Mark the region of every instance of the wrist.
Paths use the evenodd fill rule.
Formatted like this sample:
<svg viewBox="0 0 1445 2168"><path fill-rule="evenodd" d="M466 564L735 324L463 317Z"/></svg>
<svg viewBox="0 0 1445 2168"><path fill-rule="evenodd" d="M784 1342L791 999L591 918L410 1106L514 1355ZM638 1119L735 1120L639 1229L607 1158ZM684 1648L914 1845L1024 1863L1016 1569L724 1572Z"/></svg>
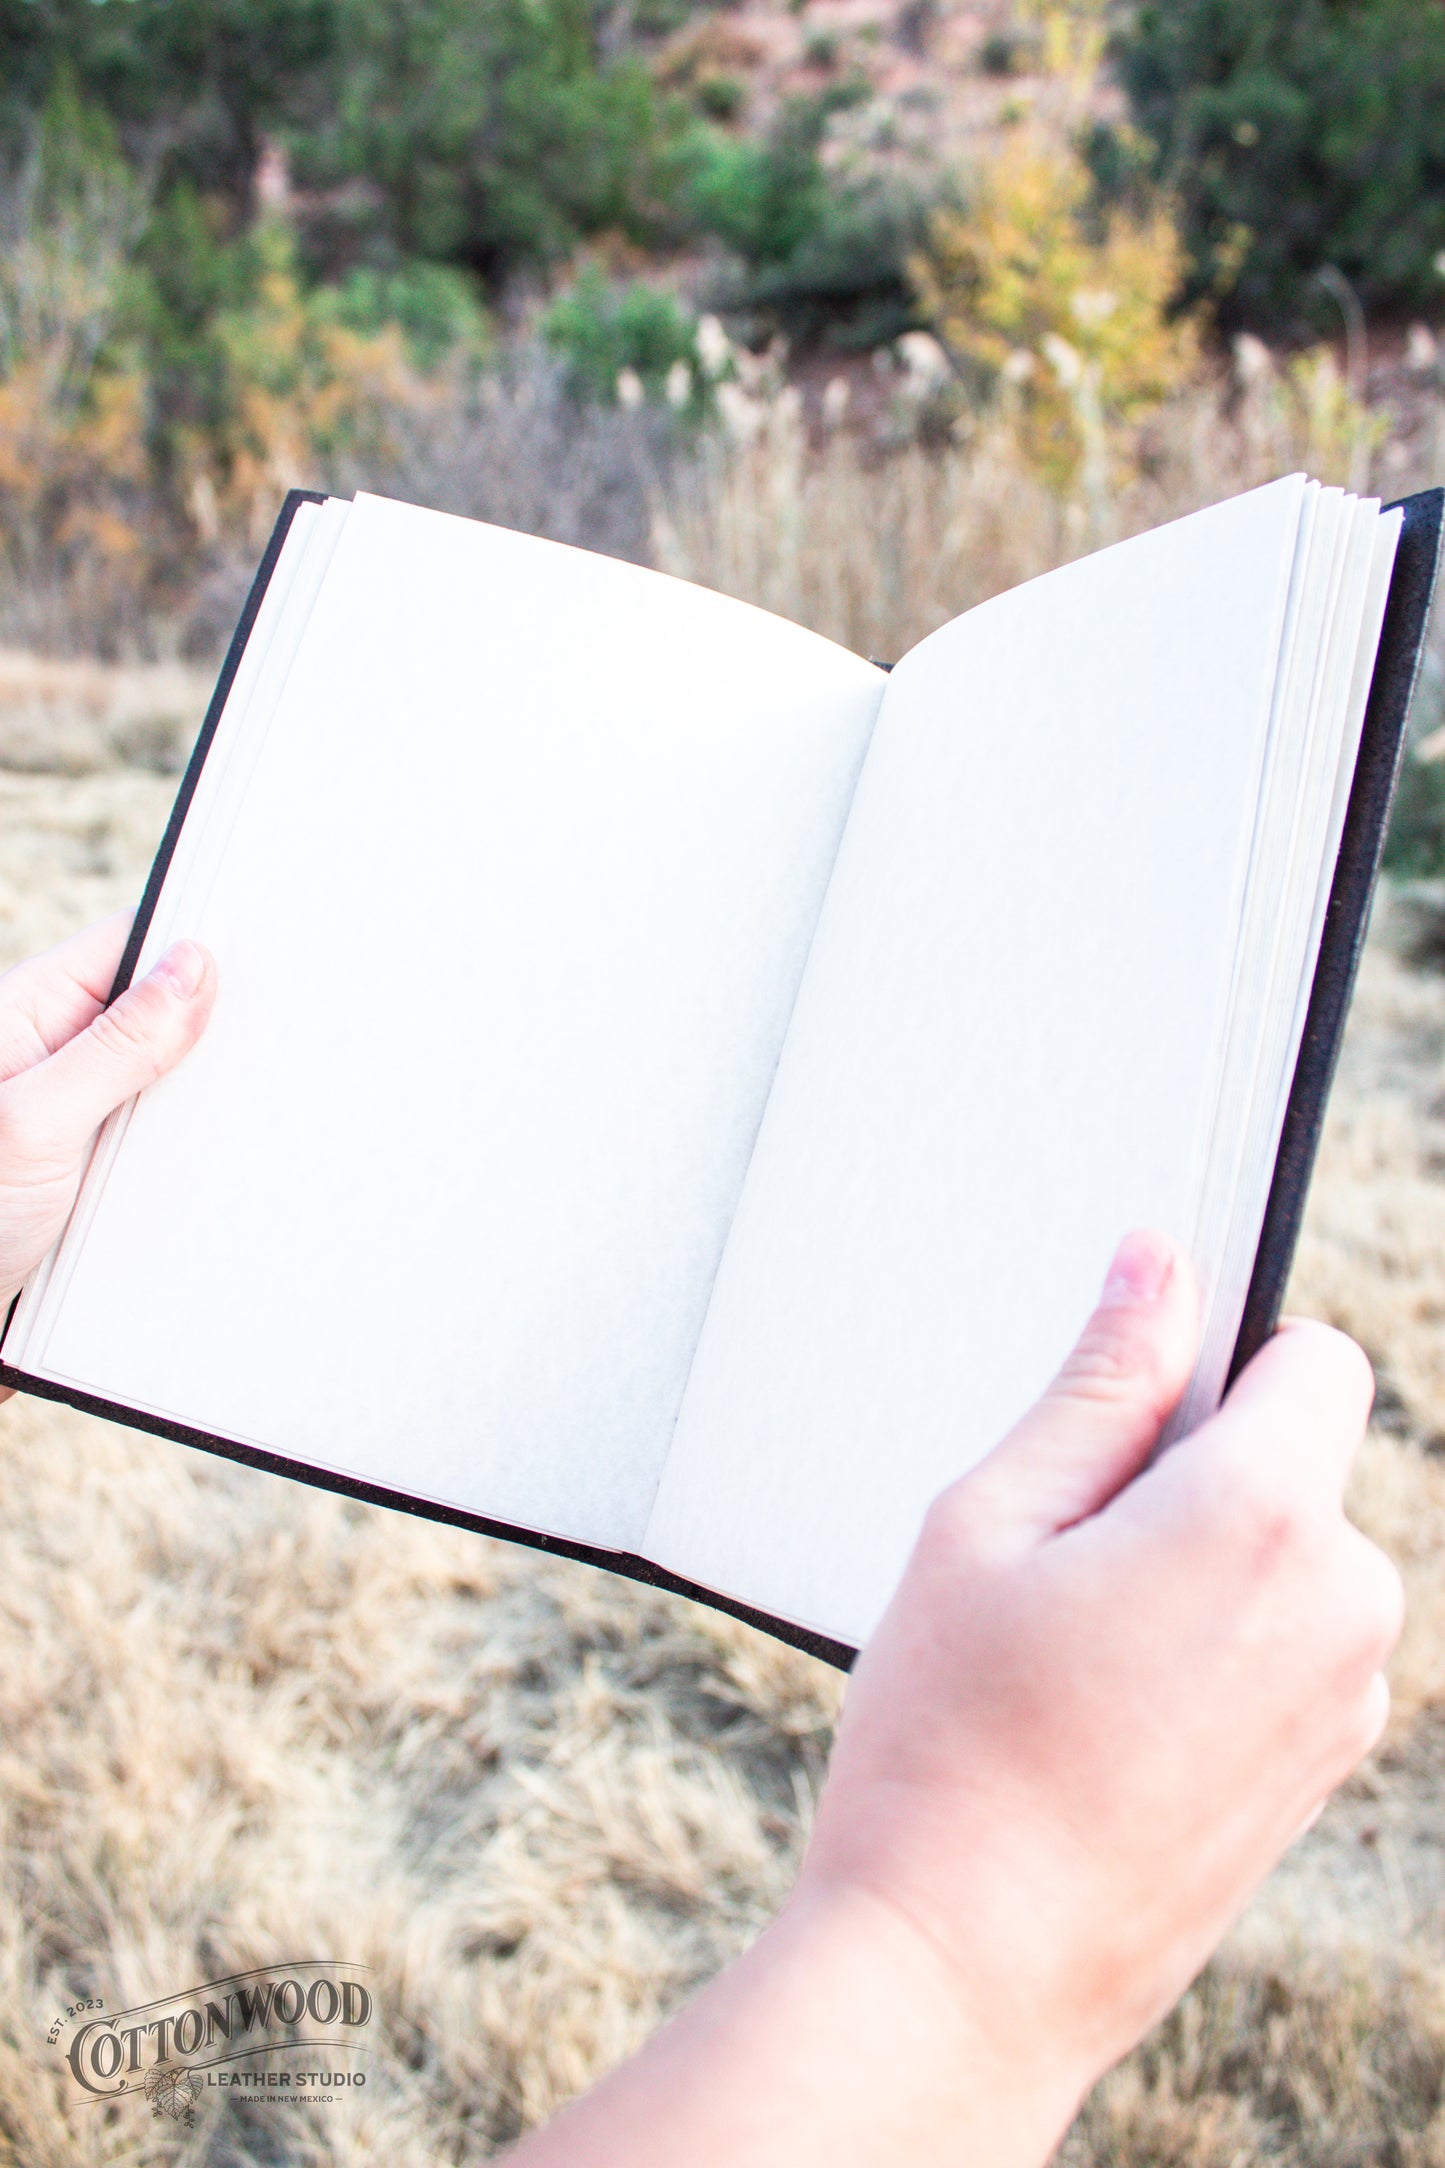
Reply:
<svg viewBox="0 0 1445 2168"><path fill-rule="evenodd" d="M799 2161L824 2161L837 2168L1044 2168L1092 2076L1031 2026L1003 2044L991 2036L961 1991L958 1970L908 1919L866 1888L806 1875L792 1901L745 1955L711 1984L643 2051L522 2147L516 2168L700 2168L794 2168Z"/></svg>
<svg viewBox="0 0 1445 2168"><path fill-rule="evenodd" d="M879 2114L877 2160L948 2161L966 2157L982 2168L1042 2168L1098 2072L1085 2064L1074 2043L1050 2038L1046 2024L1019 2025L1008 2039L977 2004L964 1970L922 1925L867 1885L816 1883L805 1874L791 1902L744 1963L772 1971L781 2009L798 2006L804 2038L828 2031L830 2081L841 2089L840 2127L862 2134L874 2109ZM872 2163L876 2153L862 2141L856 2159Z"/></svg>

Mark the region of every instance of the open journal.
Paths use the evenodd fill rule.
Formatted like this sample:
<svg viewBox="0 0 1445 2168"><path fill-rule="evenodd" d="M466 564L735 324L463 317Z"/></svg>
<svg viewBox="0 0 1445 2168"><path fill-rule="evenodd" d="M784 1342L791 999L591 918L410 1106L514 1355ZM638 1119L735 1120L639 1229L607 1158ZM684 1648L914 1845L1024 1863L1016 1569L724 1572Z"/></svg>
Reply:
<svg viewBox="0 0 1445 2168"><path fill-rule="evenodd" d="M221 989L211 1029L184 1066L106 1124L65 1234L18 1300L2 1347L4 1381L307 1480L538 1543L693 1592L842 1661L875 1626L932 1496L983 1454L1042 1388L1088 1312L1117 1236L1150 1222L1189 1245L1205 1292L1204 1350L1179 1423L1199 1420L1274 1321L1369 902L1437 560L1441 492L1389 509L1295 476L1098 553L967 612L886 671L760 610L631 565L376 497L289 500L236 638L139 915L120 983L187 934L215 952Z"/></svg>

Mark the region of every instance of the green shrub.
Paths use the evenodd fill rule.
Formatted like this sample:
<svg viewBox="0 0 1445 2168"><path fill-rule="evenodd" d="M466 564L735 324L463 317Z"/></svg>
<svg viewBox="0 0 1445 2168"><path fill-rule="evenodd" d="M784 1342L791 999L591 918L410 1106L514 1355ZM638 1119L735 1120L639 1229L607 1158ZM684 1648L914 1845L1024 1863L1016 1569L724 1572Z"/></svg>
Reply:
<svg viewBox="0 0 1445 2168"><path fill-rule="evenodd" d="M645 38L663 38L682 28L693 12L692 0L634 0L630 12L630 26L635 35Z"/></svg>
<svg viewBox="0 0 1445 2168"><path fill-rule="evenodd" d="M690 144L685 155L684 187L687 209L694 223L717 238L749 267L783 264L815 229L824 213L829 183L819 153L835 99L829 98L795 98L785 103L769 131L760 138L738 140L703 134Z"/></svg>
<svg viewBox="0 0 1445 2168"><path fill-rule="evenodd" d="M739 260L740 273L718 300L731 311L754 314L797 340L826 337L834 344L858 347L886 343L917 321L908 265L926 236L930 204L919 189L880 167L828 168L821 154L831 116L857 99L857 86L841 85L822 95L788 100L763 138L740 140L707 137L691 146L683 196L694 223L724 243Z"/></svg>
<svg viewBox="0 0 1445 2168"><path fill-rule="evenodd" d="M213 440L225 429L231 406L228 364L215 328L224 313L245 306L255 289L258 269L255 247L246 237L231 234L223 200L201 195L189 181L181 181L157 205L141 237L124 284L123 331L143 353L149 389L149 454L166 494L182 496L190 446L202 440Z"/></svg>
<svg viewBox="0 0 1445 2168"><path fill-rule="evenodd" d="M648 394L660 395L675 364L686 363L692 378L689 404L698 397L702 379L696 365L696 326L671 293L638 282L618 288L609 284L596 266L588 266L571 290L554 303L543 318L542 331L547 344L565 360L571 387L577 396L609 403L616 398L619 378L630 369Z"/></svg>
<svg viewBox="0 0 1445 2168"><path fill-rule="evenodd" d="M161 200L180 184L222 203L229 232L248 222L257 160L268 137L284 140L302 185L337 208L311 222L306 259L311 275L334 279L359 258L385 266L413 256L453 262L497 283L526 263L566 253L586 233L616 227L646 237L659 221L656 161L673 125L640 64L602 60L590 0L147 0L7 0L0 7L0 148L24 143L39 106L62 71L70 71L84 99L110 116L133 163L154 172Z"/></svg>
<svg viewBox="0 0 1445 2168"><path fill-rule="evenodd" d="M107 113L133 161L159 167L160 193L182 177L202 191L220 190L235 204L245 203L263 134L315 117L329 90L326 72L335 49L337 8L350 0L128 0L97 4L97 0L14 0L0 8L0 131L21 141L60 73L68 74L86 103Z"/></svg>
<svg viewBox="0 0 1445 2168"><path fill-rule="evenodd" d="M760 139L745 139L714 124L738 120L748 93L745 72L717 53L685 97L663 94L635 58L606 59L593 0L0 0L0 160L24 146L43 98L68 69L82 100L112 123L131 169L145 174L156 208L137 269L136 311L166 383L159 404L204 426L218 394L206 320L245 287L258 164L271 144L283 145L295 184L296 275L344 327L400 322L420 364L472 336L468 280L494 292L524 268L568 257L587 236L616 231L643 245L715 236L739 267L732 298L767 326L806 336L825 329L854 344L890 338L911 321L905 265L924 228L918 192L860 153L837 170L822 153L832 117L868 93L841 65L825 93L787 101ZM819 66L837 58L832 32L818 32L810 51ZM636 25L649 7L688 12L688 0L637 0Z"/></svg>
<svg viewBox="0 0 1445 2168"><path fill-rule="evenodd" d="M585 234L615 228L644 238L655 219L655 164L667 127L649 77L641 65L599 63L590 0L337 0L336 103L323 122L295 136L299 174L319 184L362 182L380 198L374 236L399 254L451 261L496 284L522 264L564 254Z"/></svg>
<svg viewBox="0 0 1445 2168"><path fill-rule="evenodd" d="M1405 879L1438 878L1445 873L1445 769L1439 761L1427 765L1408 759L1402 771L1386 845L1385 862L1387 870Z"/></svg>
<svg viewBox="0 0 1445 2168"><path fill-rule="evenodd" d="M1399 782L1385 847L1385 866L1402 878L1439 878L1445 875L1445 760L1420 761L1407 751ZM1445 669L1433 647L1426 654L1412 722L1412 736L1415 744L1439 730L1445 719Z"/></svg>
<svg viewBox="0 0 1445 2168"><path fill-rule="evenodd" d="M739 76L725 72L711 72L701 76L695 85L694 96L699 108L711 118L725 122L737 119L745 108L748 96L747 83Z"/></svg>
<svg viewBox="0 0 1445 2168"><path fill-rule="evenodd" d="M1147 0L1116 38L1113 58L1136 123L1154 146L1154 171L1177 201L1194 264L1190 293L1216 292L1224 321L1293 330L1327 321L1329 302L1310 282L1318 269L1332 263L1375 306L1423 308L1439 303L1442 291L1436 259L1445 244L1445 7L1440 0ZM1106 138L1096 137L1094 164L1103 179L1113 154Z"/></svg>
<svg viewBox="0 0 1445 2168"><path fill-rule="evenodd" d="M375 336L393 324L402 330L413 362L422 370L432 370L459 356L480 364L492 344L489 320L472 280L452 267L425 261L413 261L388 271L357 265L335 286L322 289L316 298L318 309L340 325L366 336Z"/></svg>
<svg viewBox="0 0 1445 2168"><path fill-rule="evenodd" d="M843 350L862 350L886 345L921 321L909 269L926 235L930 207L920 195L890 177L879 176L825 194L813 223L783 260L761 266L742 281L732 297L734 308L761 314L797 342L821 341Z"/></svg>

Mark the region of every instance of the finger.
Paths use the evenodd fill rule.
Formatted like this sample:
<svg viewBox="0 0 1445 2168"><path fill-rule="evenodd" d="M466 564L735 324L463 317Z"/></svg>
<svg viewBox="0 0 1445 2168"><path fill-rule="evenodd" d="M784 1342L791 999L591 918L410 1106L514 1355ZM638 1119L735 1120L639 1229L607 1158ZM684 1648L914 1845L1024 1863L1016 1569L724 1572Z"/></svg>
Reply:
<svg viewBox="0 0 1445 2168"><path fill-rule="evenodd" d="M1174 1449L1187 1460L1225 1447L1249 1457L1264 1456L1281 1471L1287 1461L1310 1479L1326 1482L1333 1498L1339 1499L1365 1430L1374 1394L1373 1372L1363 1351L1347 1335L1312 1320L1291 1320L1284 1324L1242 1371L1216 1415Z"/></svg>
<svg viewBox="0 0 1445 2168"><path fill-rule="evenodd" d="M42 955L18 965L0 978L0 1082L43 1060L92 1022L105 1003L123 952L133 914L124 910L90 927Z"/></svg>
<svg viewBox="0 0 1445 2168"><path fill-rule="evenodd" d="M963 1481L998 1532L1026 1543L1060 1530L1100 1510L1145 1464L1190 1375L1198 1347L1198 1298L1192 1267L1182 1250L1164 1234L1138 1230L1124 1239L1113 1261L1098 1306L1050 1388L993 1453Z"/></svg>
<svg viewBox="0 0 1445 2168"><path fill-rule="evenodd" d="M1328 1776L1326 1789L1302 1818L1289 1842L1292 1846L1307 1836L1318 1823L1339 1785L1378 1748L1387 1730L1392 1706L1392 1696L1388 1679L1383 1671L1376 1671L1369 1679L1350 1716L1346 1734Z"/></svg>
<svg viewBox="0 0 1445 2168"><path fill-rule="evenodd" d="M86 1028L46 1060L11 1079L3 1088L8 1123L33 1152L61 1158L79 1151L111 1110L170 1070L194 1044L209 1017L215 994L215 965L205 950L191 941L176 943L144 979L132 986Z"/></svg>

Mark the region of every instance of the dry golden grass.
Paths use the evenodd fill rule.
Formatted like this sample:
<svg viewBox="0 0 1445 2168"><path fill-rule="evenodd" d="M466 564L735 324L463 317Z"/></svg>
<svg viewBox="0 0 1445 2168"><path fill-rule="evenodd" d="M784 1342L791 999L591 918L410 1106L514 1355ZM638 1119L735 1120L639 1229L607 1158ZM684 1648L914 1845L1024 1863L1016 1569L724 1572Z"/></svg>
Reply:
<svg viewBox="0 0 1445 2168"><path fill-rule="evenodd" d="M1386 897L1377 909L1378 935L1366 957L1290 1293L1292 1307L1347 1329L1371 1353L1379 1381L1376 1425L1350 1494L1357 1519L1396 1557L1406 1577L1410 1600L1406 1633L1395 1662L1393 1738L1397 1740L1421 1713L1445 1703L1445 1352L1445 1010L1445 979L1436 970L1411 970L1400 957L1413 935L1413 916Z"/></svg>
<svg viewBox="0 0 1445 2168"><path fill-rule="evenodd" d="M1244 1965L1226 1958L1218 1962L1144 2047L1097 2090L1058 2156L1061 2168L1251 2168L1266 2161L1301 2168L1436 2168L1445 2158L1445 2007L1437 1974L1415 1963L1353 1954L1329 1963L1296 1948L1279 1962Z"/></svg>
<svg viewBox="0 0 1445 2168"><path fill-rule="evenodd" d="M1258 341L1245 343L1232 368L1212 365L1137 426L1089 424L1095 447L1071 490L1060 492L1029 447L1028 415L1007 399L983 415L949 415L948 394L929 379L894 371L881 440L838 429L815 441L798 390L765 364L750 364L751 386L729 386L728 435L704 442L695 458L652 480L653 554L660 567L789 616L861 653L889 661L965 608L1084 553L1294 470L1362 488L1377 448L1382 470L1400 445L1383 445L1382 424L1353 401L1327 349L1314 350L1284 367ZM1410 484L1398 466L1376 481L1389 495Z"/></svg>
<svg viewBox="0 0 1445 2168"><path fill-rule="evenodd" d="M278 2110L221 2108L168 2149L133 2103L64 2113L59 2059L43 2045L49 2018L78 1992L102 1992L111 2007L298 1954L341 1955L370 1966L383 2028L363 2097L310 2111L314 2131L284 2115L290 2158L424 2160L474 2157L538 2118L643 2039L667 2007L755 1933L787 1888L837 1689L804 1659L754 1651L741 1630L603 1577L290 1486L67 1414L20 1402L5 1415L6 1516L0 1539L0 1787L7 1839L0 1947L0 2128L23 2161L273 2158Z"/></svg>
<svg viewBox="0 0 1445 2168"><path fill-rule="evenodd" d="M212 681L210 675L173 663L114 667L83 661L56 661L12 648L0 648L0 770L80 775L124 763L170 773L179 769L206 707Z"/></svg>

